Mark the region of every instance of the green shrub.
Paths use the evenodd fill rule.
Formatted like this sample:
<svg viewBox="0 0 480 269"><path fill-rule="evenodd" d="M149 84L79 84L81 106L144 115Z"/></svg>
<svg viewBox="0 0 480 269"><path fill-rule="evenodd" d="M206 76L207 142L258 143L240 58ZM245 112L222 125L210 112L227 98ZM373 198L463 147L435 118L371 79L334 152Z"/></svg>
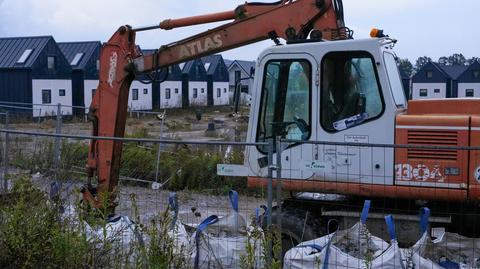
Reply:
<svg viewBox="0 0 480 269"><path fill-rule="evenodd" d="M69 220L62 220L59 205L48 200L44 193L35 188L32 183L25 179L19 179L15 184L11 195L14 199L7 204L1 205L0 210L0 268L79 268L83 264L90 264L93 252L93 248L82 231L72 226Z"/></svg>

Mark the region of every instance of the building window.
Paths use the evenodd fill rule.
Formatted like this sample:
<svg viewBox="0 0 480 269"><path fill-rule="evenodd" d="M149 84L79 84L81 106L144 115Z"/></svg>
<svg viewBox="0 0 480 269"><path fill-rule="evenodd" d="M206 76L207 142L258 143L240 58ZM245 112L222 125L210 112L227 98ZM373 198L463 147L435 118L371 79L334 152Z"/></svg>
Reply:
<svg viewBox="0 0 480 269"><path fill-rule="evenodd" d="M138 100L138 89L132 89L132 100Z"/></svg>
<svg viewBox="0 0 480 269"><path fill-rule="evenodd" d="M66 94L66 90L64 89L59 89L59 96L65 96Z"/></svg>
<svg viewBox="0 0 480 269"><path fill-rule="evenodd" d="M48 56L47 59L47 63L48 69L54 69L55 67L55 57L53 56Z"/></svg>
<svg viewBox="0 0 480 269"><path fill-rule="evenodd" d="M51 90L49 89L43 89L42 92L42 104L51 104Z"/></svg>
<svg viewBox="0 0 480 269"><path fill-rule="evenodd" d="M31 54L33 50L34 49L26 49L18 60L17 63L20 64L24 64L27 60Z"/></svg>
<svg viewBox="0 0 480 269"><path fill-rule="evenodd" d="M197 98L198 94L198 89L197 88L193 88L193 98Z"/></svg>
<svg viewBox="0 0 480 269"><path fill-rule="evenodd" d="M169 74L173 74L173 67L172 66L168 66L168 72Z"/></svg>
<svg viewBox="0 0 480 269"><path fill-rule="evenodd" d="M432 78L433 76L433 71L430 71L430 70L426 72L426 75L428 79Z"/></svg>
<svg viewBox="0 0 480 269"><path fill-rule="evenodd" d="M171 97L171 89L170 88L166 88L165 91L165 99L170 99Z"/></svg>
<svg viewBox="0 0 480 269"><path fill-rule="evenodd" d="M235 71L234 76L235 76L234 80L235 78L234 83L236 84L237 82L238 84L241 78L241 71Z"/></svg>
<svg viewBox="0 0 480 269"><path fill-rule="evenodd" d="M379 117L383 112L384 108L378 76L376 72L376 65L372 56L367 52L333 52L325 55L322 64L322 75L321 124L326 131L331 132L338 132L364 123ZM301 83L297 82L296 86L295 97L298 98L298 91L304 88L308 88L309 81L306 80ZM293 105L292 112L303 106ZM295 83L291 86L289 81L288 87L295 88ZM296 69L292 69L291 73L295 74Z"/></svg>
<svg viewBox="0 0 480 269"><path fill-rule="evenodd" d="M178 88L175 88L175 94L178 94L179 90Z"/></svg>
<svg viewBox="0 0 480 269"><path fill-rule="evenodd" d="M466 89L465 96L468 97L474 97L474 89Z"/></svg>
<svg viewBox="0 0 480 269"><path fill-rule="evenodd" d="M422 97L427 97L428 95L428 89L420 89L419 92L419 96Z"/></svg>
<svg viewBox="0 0 480 269"><path fill-rule="evenodd" d="M204 91L204 88L201 88L201 92L203 95Z"/></svg>
<svg viewBox="0 0 480 269"><path fill-rule="evenodd" d="M146 88L143 89L143 94L148 94L148 89Z"/></svg>
<svg viewBox="0 0 480 269"><path fill-rule="evenodd" d="M83 58L84 54L85 53L77 53L74 57L71 63L72 66L74 66L78 65L81 59Z"/></svg>
<svg viewBox="0 0 480 269"><path fill-rule="evenodd" d="M221 97L221 89L219 88L217 88L217 97Z"/></svg>
<svg viewBox="0 0 480 269"><path fill-rule="evenodd" d="M225 89L224 87L224 93L228 92L227 91L226 87Z"/></svg>
<svg viewBox="0 0 480 269"><path fill-rule="evenodd" d="M440 93L440 89L434 89L434 93Z"/></svg>
<svg viewBox="0 0 480 269"><path fill-rule="evenodd" d="M471 73L473 73L473 77L475 78L479 78L480 76L480 70L476 70Z"/></svg>
<svg viewBox="0 0 480 269"><path fill-rule="evenodd" d="M302 140L308 140L310 136L311 116L311 66L309 62L305 60L276 60L267 62L265 69L263 82L259 121L257 129L257 142L263 142L273 137L284 135L287 139ZM270 123L277 122L291 122L297 120L302 123L289 128L285 127L276 126ZM262 146L258 147L261 152L266 152L266 147Z"/></svg>
<svg viewBox="0 0 480 269"><path fill-rule="evenodd" d="M96 89L92 89L92 100L94 98L96 91Z"/></svg>

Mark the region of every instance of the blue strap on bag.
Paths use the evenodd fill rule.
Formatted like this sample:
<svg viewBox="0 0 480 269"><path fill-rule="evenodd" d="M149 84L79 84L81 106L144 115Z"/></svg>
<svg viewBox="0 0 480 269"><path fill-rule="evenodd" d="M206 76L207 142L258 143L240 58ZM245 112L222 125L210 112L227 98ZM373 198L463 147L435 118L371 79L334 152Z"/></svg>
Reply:
<svg viewBox="0 0 480 269"><path fill-rule="evenodd" d="M195 235L196 250L196 254L194 264L194 268L199 268L200 248L200 236L208 227L209 226L215 223L219 220L218 216L214 215L212 215L207 218L198 225L197 228Z"/></svg>
<svg viewBox="0 0 480 269"><path fill-rule="evenodd" d="M371 204L371 200L365 200L363 208L361 215L361 223L365 225L368 217L369 211Z"/></svg>
<svg viewBox="0 0 480 269"><path fill-rule="evenodd" d="M388 232L391 240L395 240L397 239L396 234L394 221L392 216L390 215L386 215L385 218L386 223Z"/></svg>
<svg viewBox="0 0 480 269"><path fill-rule="evenodd" d="M229 193L230 202L233 210L238 213L239 208L238 205L238 193L236 191L232 190L230 190Z"/></svg>
<svg viewBox="0 0 480 269"><path fill-rule="evenodd" d="M169 209L174 212L174 213L171 224L170 223L170 228L173 229L178 218L179 207L178 204L178 200L177 196L175 192L173 192L169 194L168 202L169 200Z"/></svg>
<svg viewBox="0 0 480 269"><path fill-rule="evenodd" d="M429 208L425 207L422 207L420 213L420 231L422 236L426 231L427 231L429 223L430 212Z"/></svg>

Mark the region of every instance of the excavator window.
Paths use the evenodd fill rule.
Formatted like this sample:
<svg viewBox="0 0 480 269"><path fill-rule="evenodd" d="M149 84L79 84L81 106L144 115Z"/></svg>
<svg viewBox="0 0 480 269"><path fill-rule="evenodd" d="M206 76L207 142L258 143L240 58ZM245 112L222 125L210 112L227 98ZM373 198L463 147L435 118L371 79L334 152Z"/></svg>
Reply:
<svg viewBox="0 0 480 269"><path fill-rule="evenodd" d="M311 64L306 60L280 60L268 62L265 68L259 122L257 134L257 141L267 141L268 138L280 137L293 140L308 140L310 136L311 94ZM259 148L260 151L265 152L265 149Z"/></svg>
<svg viewBox="0 0 480 269"><path fill-rule="evenodd" d="M374 61L371 55L366 52L333 52L326 55L322 62L321 117L321 124L326 131L331 132L338 132L361 124L379 117L384 112L384 105L377 73Z"/></svg>

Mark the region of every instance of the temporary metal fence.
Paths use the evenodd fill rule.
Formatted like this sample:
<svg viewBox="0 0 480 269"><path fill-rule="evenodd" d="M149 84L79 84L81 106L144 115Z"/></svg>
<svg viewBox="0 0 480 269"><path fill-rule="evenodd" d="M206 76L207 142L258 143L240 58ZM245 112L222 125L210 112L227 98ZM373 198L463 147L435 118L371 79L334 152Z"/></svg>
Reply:
<svg viewBox="0 0 480 269"><path fill-rule="evenodd" d="M305 238L307 228L319 237L337 230L347 230L355 224L361 210L356 202L366 197L372 200L372 206L376 211L371 213L368 223L369 235L390 242L391 231L382 223L385 215L392 214L397 223L396 232L404 252L413 251L412 245L421 237L416 223L421 220L411 214L424 204L430 207L433 237L440 238L442 231L459 233L467 229L474 234L478 232L476 228L480 213L474 202L462 202L460 197L474 199L476 178L471 179L463 186L459 181L457 186L445 181L445 174L455 175L465 173L447 165L448 170L423 165L409 167L405 164L397 164L396 152L402 150L416 154L436 154L442 158L442 164L448 163L450 156L467 156L460 162L479 163L480 147L381 144L321 141L301 141L278 138L260 143L249 143L222 141L190 141L161 138L105 137L62 133L62 118L60 112L56 118L55 133L43 132L37 130L13 129L8 124L8 113L4 113L6 125L0 131L2 142L3 181L2 188L6 195L17 177L28 175L40 188L47 188L54 182L62 182L64 192L61 196L71 205L79 199L71 190L89 182L84 169L88 155L89 140L123 141L123 146L117 213L130 216L138 222L146 225L162 212L168 209L168 196L170 191L176 191L180 201L180 221L194 227L209 215L228 215L231 210L228 204L227 192L231 189L241 190L240 212L258 221L255 211L266 203L266 212L262 226L267 231L281 232L283 241L288 241L293 246L313 238ZM254 190L247 189L246 179L228 178L217 175L217 165L222 163L244 164L246 151L254 151L258 147L266 147L267 169L266 177L261 179L264 187ZM443 241L442 246L436 246L439 253L447 253L446 248L454 248L455 255L443 257L446 261L470 253L461 263L471 264L480 261L480 240L470 238L456 237L459 241L453 242ZM263 258L267 268L283 263L281 260L287 249L280 249L277 244L288 245L275 240L275 236L266 236ZM321 213L319 221L311 221L301 208L308 208L307 204ZM296 229L302 233L299 237L288 232L293 221L287 216L294 216L302 221ZM310 246L309 251L314 254L301 256L308 268L308 257L331 246ZM408 194L393 191L387 186L414 187L418 189ZM290 194L301 190L309 190L319 192L315 194L308 193ZM371 252L366 265L373 263L376 254ZM328 264L328 258L321 256L318 264ZM340 239L329 242L341 249ZM242 260L243 265L251 265L248 261ZM361 267L357 268L384 268L372 266ZM418 188L434 193L422 193ZM346 194L332 196L327 193ZM318 226L308 228L312 223ZM353 198L346 195L354 193ZM317 205L318 200L324 201Z"/></svg>
<svg viewBox="0 0 480 269"><path fill-rule="evenodd" d="M32 103L0 101L0 111L9 111L14 118L11 119L32 121L39 123L42 119L56 117L59 112L68 119L78 118L86 123L88 120L87 115L88 117L89 106L84 106L66 105L61 103L55 104ZM155 117L156 117L159 113L151 110L136 110L129 107L128 110L128 117L137 119Z"/></svg>
<svg viewBox="0 0 480 269"><path fill-rule="evenodd" d="M248 143L221 141L188 141L169 139L118 137L97 137L88 135L62 134L62 121L60 115L56 120L55 133L4 128L0 129L0 135L3 141L2 153L3 173L2 188L4 195L8 194L16 180L27 175L42 189L49 189L51 184L60 182L62 186L62 197L71 208L80 199L72 189L79 189L82 185L90 183L84 169L88 155L88 143L92 140L121 141L123 145L122 165L120 175L117 213L130 217L140 223L147 225L168 208L168 193L176 190L180 201L180 213L179 218L182 222L194 227L203 219L211 215L228 215L232 210L229 205L227 193L232 188L242 194L239 200L239 212L249 220L256 221L255 213L264 203L268 205L267 212L273 211L272 178L270 177L267 189L247 191L245 179L228 179L217 175L217 165L222 163L243 164L245 148L260 146L273 147L273 143ZM273 237L269 237L270 242L264 245L270 249L264 253L272 253L273 245ZM268 264L272 263L272 255L266 255L262 258ZM273 163L269 163L270 170L275 169ZM268 222L271 226L272 220L269 214ZM273 148L269 159L273 160Z"/></svg>

